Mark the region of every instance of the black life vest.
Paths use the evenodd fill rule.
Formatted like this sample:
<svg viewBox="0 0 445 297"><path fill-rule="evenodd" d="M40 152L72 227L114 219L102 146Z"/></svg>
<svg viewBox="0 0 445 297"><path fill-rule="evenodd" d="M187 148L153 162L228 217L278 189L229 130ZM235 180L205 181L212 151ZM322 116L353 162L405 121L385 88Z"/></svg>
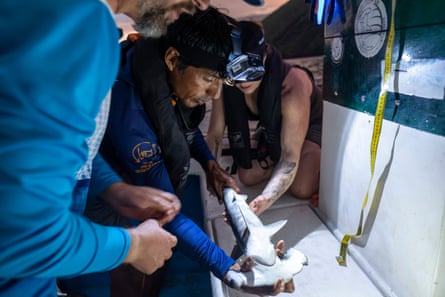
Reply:
<svg viewBox="0 0 445 297"><path fill-rule="evenodd" d="M181 195L184 189L190 167L190 153L187 139L193 138L195 132L205 113L205 106L201 105L196 108L190 109L180 104L172 104L173 93L170 87L165 63L163 58L165 50L163 39L140 38L133 43L135 47L132 62L132 71L136 88L141 98L144 109L154 126L163 155L164 162L177 195Z"/></svg>
<svg viewBox="0 0 445 297"><path fill-rule="evenodd" d="M273 47L268 44L266 64L265 62L266 72L259 87L257 103L260 124L264 129L264 146L258 149L267 149L267 154L275 163L279 160L281 152L280 138L281 130L281 94L282 84L291 66L283 62L280 53ZM231 151L235 164L247 169L252 167L251 161L255 152L251 152L250 141L250 136L248 123L249 115L249 111L244 99L244 95L238 88L234 87L224 86L224 101L225 115Z"/></svg>

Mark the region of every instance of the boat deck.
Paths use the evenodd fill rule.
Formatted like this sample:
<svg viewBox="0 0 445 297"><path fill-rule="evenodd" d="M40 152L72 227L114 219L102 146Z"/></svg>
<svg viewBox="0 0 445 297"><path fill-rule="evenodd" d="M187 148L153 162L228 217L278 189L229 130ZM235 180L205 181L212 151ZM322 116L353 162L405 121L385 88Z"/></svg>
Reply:
<svg viewBox="0 0 445 297"><path fill-rule="evenodd" d="M278 296L299 297L379 297L383 296L351 256L348 257L347 267L338 266L336 259L339 248L339 241L329 230L319 217L316 208L308 201L299 200L289 195L285 195L268 210L259 217L265 225L287 217L288 223L271 239L275 243L281 239L285 240L286 248L295 247L306 255L309 260L309 265L304 267L302 271L294 277L295 292L291 293L283 293ZM186 296L241 297L255 296L229 288L205 269L178 253L170 262L161 291L160 297ZM208 195L204 173L196 162L192 162L192 177L200 182L193 185L193 191L198 191L197 184L200 188L200 194L195 196L201 196L202 208L195 202L192 203L196 219L196 211L202 210L202 222L205 230L214 241L230 255L235 245L235 239L231 229L222 216L223 206L218 204L216 197ZM263 186L253 187L242 187L242 192L251 199L257 195ZM227 165L230 160L225 156L222 165Z"/></svg>

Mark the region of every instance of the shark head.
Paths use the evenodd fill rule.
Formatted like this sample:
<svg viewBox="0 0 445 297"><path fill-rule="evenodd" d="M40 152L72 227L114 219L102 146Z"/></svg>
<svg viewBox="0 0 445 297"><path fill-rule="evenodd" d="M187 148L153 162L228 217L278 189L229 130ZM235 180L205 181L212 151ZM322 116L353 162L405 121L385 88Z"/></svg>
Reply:
<svg viewBox="0 0 445 297"><path fill-rule="evenodd" d="M308 266L308 260L306 256L296 248L292 247L286 252L282 258L276 256L276 261L272 266L263 265L257 262L252 265L251 263L246 266L250 269L241 270L244 272L234 275L230 275L230 281L228 284L232 287L240 289L249 293L253 288L257 295L270 295L271 290L278 280L282 280L286 283L284 292L294 292L293 281L294 276L300 272L306 264ZM245 261L251 261L247 259Z"/></svg>
<svg viewBox="0 0 445 297"><path fill-rule="evenodd" d="M293 272L294 274L298 273L303 267L304 266L308 265L308 260L307 256L295 248L290 248L283 257L282 262L287 264L286 265L293 268Z"/></svg>

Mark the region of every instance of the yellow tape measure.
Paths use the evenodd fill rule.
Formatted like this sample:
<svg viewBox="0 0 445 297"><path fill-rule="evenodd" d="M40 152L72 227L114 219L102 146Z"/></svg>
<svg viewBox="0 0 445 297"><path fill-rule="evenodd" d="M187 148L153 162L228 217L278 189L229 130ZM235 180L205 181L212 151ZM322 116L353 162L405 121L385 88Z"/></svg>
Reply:
<svg viewBox="0 0 445 297"><path fill-rule="evenodd" d="M360 214L359 223L355 234L345 234L341 242L340 252L336 259L339 265L346 266L346 259L347 249L351 238L360 238L362 235L364 213L368 200L370 186L374 175L376 158L381 131L387 94L388 82L390 76L392 61L392 52L395 32L394 23L394 19L396 3L396 0L392 0L392 6L391 21L385 55L385 59L383 81L382 88L378 99L371 142L370 151L371 174L367 192L363 201Z"/></svg>

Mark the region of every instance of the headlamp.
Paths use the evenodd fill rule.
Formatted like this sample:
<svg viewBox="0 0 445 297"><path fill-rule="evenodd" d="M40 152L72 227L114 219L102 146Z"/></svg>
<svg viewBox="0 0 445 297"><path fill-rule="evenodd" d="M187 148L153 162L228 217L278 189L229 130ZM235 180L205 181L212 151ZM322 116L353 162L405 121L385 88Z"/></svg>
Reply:
<svg viewBox="0 0 445 297"><path fill-rule="evenodd" d="M232 81L237 82L241 82L256 81L262 78L265 72L263 61L263 57L257 54L249 53L242 53L241 48L241 31L237 28L233 28L231 34L233 46L233 50L229 58L229 62L226 67L227 74L227 78Z"/></svg>
<svg viewBox="0 0 445 297"><path fill-rule="evenodd" d="M247 53L236 57L228 63L227 68L227 76L233 80L237 82L254 81L261 79L264 74L264 68L261 56L254 54Z"/></svg>

